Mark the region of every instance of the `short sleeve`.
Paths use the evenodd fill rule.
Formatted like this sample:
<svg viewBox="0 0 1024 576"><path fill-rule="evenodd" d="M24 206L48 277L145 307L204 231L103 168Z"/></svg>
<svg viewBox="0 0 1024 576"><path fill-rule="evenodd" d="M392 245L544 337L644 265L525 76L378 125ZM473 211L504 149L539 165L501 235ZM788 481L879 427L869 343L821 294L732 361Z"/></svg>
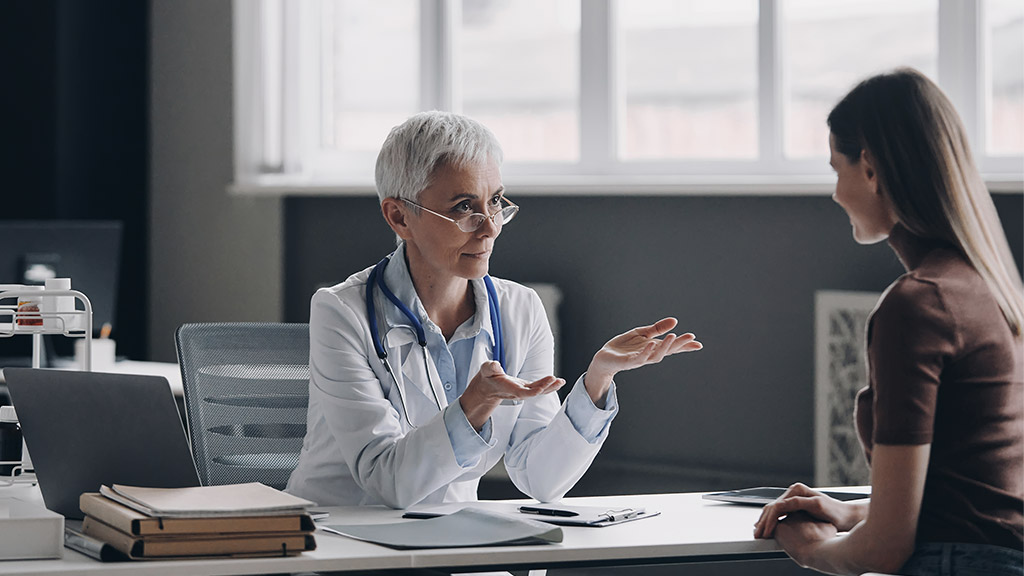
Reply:
<svg viewBox="0 0 1024 576"><path fill-rule="evenodd" d="M873 438L875 444L900 445L919 445L932 443L938 389L943 369L955 354L956 340L955 325L936 285L908 275L900 279L883 298L871 319L868 351L874 395L874 415Z"/></svg>

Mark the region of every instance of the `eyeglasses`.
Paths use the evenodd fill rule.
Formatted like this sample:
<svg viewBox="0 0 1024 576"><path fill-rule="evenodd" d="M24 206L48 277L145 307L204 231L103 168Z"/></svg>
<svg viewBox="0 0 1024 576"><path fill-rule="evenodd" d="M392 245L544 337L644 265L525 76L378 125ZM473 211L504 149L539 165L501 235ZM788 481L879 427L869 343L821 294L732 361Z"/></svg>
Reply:
<svg viewBox="0 0 1024 576"><path fill-rule="evenodd" d="M491 220L495 226L501 226L511 221L519 211L519 207L507 199L502 194L499 201L504 201L507 205L489 216L481 213L473 213L456 220L443 215L414 202L403 198L404 201L425 211L456 224L461 231L468 233L476 231L483 224L485 220Z"/></svg>

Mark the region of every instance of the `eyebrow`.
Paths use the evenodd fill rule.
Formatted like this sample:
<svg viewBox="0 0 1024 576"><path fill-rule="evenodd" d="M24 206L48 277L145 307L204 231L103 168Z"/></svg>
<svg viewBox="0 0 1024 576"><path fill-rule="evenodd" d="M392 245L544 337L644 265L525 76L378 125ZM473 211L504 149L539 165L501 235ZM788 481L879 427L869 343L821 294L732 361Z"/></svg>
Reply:
<svg viewBox="0 0 1024 576"><path fill-rule="evenodd" d="M454 196L450 197L449 201L452 202L466 199L473 200L478 197L474 195L469 193L459 193ZM492 196L499 195L503 193L506 188L502 185L494 192Z"/></svg>

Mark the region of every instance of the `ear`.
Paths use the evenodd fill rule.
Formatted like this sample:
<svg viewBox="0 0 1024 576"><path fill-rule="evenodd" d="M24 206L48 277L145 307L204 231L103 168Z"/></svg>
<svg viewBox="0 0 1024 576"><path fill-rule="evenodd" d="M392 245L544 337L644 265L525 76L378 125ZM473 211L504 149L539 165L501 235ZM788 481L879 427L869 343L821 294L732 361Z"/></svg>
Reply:
<svg viewBox="0 0 1024 576"><path fill-rule="evenodd" d="M381 204L381 209L384 219L395 233L397 235L404 240L410 240L411 234L407 221L408 212L407 214L405 203L396 198L390 197L384 199Z"/></svg>
<svg viewBox="0 0 1024 576"><path fill-rule="evenodd" d="M880 192L875 161L872 154L866 149L862 149L859 164L865 178L873 188L873 190L876 194Z"/></svg>

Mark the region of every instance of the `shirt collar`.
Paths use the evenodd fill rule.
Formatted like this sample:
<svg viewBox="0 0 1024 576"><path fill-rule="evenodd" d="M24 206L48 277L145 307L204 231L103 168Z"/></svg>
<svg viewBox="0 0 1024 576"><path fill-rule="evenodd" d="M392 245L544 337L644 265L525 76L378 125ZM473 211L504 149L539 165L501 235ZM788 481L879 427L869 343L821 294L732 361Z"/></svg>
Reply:
<svg viewBox="0 0 1024 576"><path fill-rule="evenodd" d="M405 303L428 331L432 328L440 332L436 326L429 318L415 290L407 264L404 242L389 256L390 260L384 272L384 280L388 287L401 301ZM476 307L476 311L471 319L457 330L452 341L473 337L483 330L488 336L493 346L495 340L489 310L488 295L484 281L480 278L470 280ZM384 304L384 318L389 326L412 326L407 317L385 297L381 300Z"/></svg>

